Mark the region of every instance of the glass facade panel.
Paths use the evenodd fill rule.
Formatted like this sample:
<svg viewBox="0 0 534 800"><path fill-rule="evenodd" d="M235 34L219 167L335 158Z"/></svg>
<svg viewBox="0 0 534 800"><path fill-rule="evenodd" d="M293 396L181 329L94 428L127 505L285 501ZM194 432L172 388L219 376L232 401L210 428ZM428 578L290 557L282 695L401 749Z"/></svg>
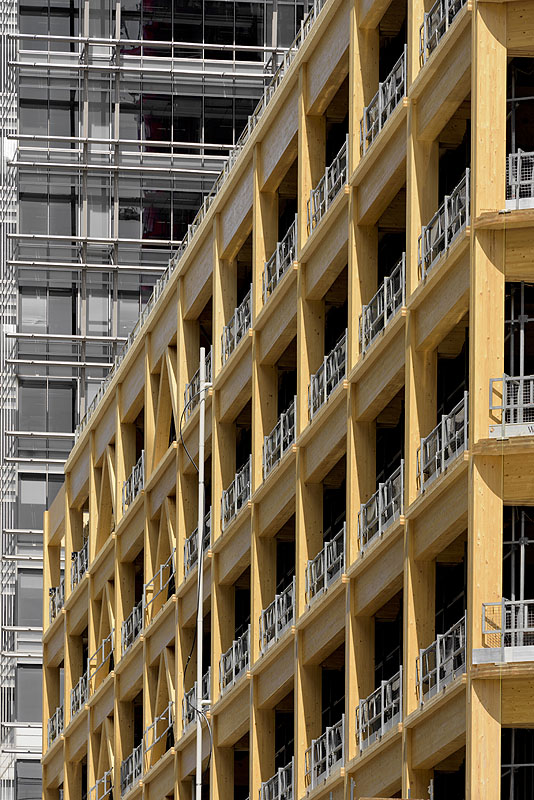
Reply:
<svg viewBox="0 0 534 800"><path fill-rule="evenodd" d="M42 573L37 570L29 570L19 569L17 573L17 589L16 593L17 611L17 626L25 626L38 627L42 625L42 600L43 580Z"/></svg>
<svg viewBox="0 0 534 800"><path fill-rule="evenodd" d="M18 722L24 722L39 721L41 718L42 700L42 677L41 668L37 666L24 664L17 667L16 698L16 718Z"/></svg>
<svg viewBox="0 0 534 800"><path fill-rule="evenodd" d="M18 760L16 766L15 793L15 800L41 800L41 766L38 761L26 760Z"/></svg>

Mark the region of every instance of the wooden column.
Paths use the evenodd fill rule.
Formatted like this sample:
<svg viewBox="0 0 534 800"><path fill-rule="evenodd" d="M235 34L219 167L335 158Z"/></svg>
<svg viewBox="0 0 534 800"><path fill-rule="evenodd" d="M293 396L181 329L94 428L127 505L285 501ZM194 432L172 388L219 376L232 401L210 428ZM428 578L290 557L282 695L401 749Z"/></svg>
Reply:
<svg viewBox="0 0 534 800"><path fill-rule="evenodd" d="M318 116L308 114L307 85L307 63L303 63L300 68L299 75L299 111L298 146L298 252L300 253L308 236L307 223L308 203L311 191L316 185L325 172L326 122L324 115Z"/></svg>
<svg viewBox="0 0 534 800"><path fill-rule="evenodd" d="M278 239L278 193L274 191L262 191L263 181L263 167L260 142L255 145L253 166L254 174L253 212L252 242L253 248L253 319L258 315L263 305L263 297L262 286L265 261L269 259L276 247Z"/></svg>

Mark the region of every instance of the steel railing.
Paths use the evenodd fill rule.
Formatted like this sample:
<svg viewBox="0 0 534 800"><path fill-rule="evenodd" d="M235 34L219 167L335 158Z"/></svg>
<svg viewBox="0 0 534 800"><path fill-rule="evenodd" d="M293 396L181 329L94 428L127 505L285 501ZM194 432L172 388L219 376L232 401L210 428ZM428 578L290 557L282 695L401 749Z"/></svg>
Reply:
<svg viewBox="0 0 534 800"><path fill-rule="evenodd" d="M358 547L361 553L375 537L382 535L387 528L403 514L404 492L404 459L385 483L379 483L379 488L367 502L361 505L358 517Z"/></svg>
<svg viewBox="0 0 534 800"><path fill-rule="evenodd" d="M422 65L424 64L438 45L441 38L446 32L467 0L437 0L429 11L424 13L424 21L420 28L420 60Z"/></svg>
<svg viewBox="0 0 534 800"><path fill-rule="evenodd" d="M249 458L236 474L234 479L228 488L223 491L221 501L221 512L222 530L224 531L241 509L248 501L250 497L251 487L251 455Z"/></svg>
<svg viewBox="0 0 534 800"><path fill-rule="evenodd" d="M184 418L186 422L200 401L200 369L198 369L193 376L190 382L186 385L184 393ZM212 348L210 347L209 351L205 357L205 379L206 383L211 383L212 377Z"/></svg>
<svg viewBox="0 0 534 800"><path fill-rule="evenodd" d="M71 589L73 589L81 580L88 568L89 550L89 541L87 537L81 549L71 554Z"/></svg>
<svg viewBox="0 0 534 800"><path fill-rule="evenodd" d="M504 598L499 602L483 603L483 620L482 630L484 638L484 646L498 648L526 646L534 646L534 600L517 600L511 601Z"/></svg>
<svg viewBox="0 0 534 800"><path fill-rule="evenodd" d="M145 465L144 461L145 451L143 450L129 477L124 483L122 489L122 510L123 514L135 499L140 492L144 489L145 473Z"/></svg>
<svg viewBox="0 0 534 800"><path fill-rule="evenodd" d="M368 304L363 304L359 324L359 333L361 353L365 353L381 331L385 329L388 324L405 303L405 252L402 257L389 276L385 278L380 288Z"/></svg>
<svg viewBox="0 0 534 800"><path fill-rule="evenodd" d="M153 721L145 730L143 736L143 753L148 765L149 757L156 746L162 742L161 746L165 748L164 753L166 750L169 737L174 738L174 725L173 702L172 699L162 713L155 717ZM149 764L151 766L155 761Z"/></svg>
<svg viewBox="0 0 534 800"><path fill-rule="evenodd" d="M335 198L347 183L348 151L348 134L346 139L332 163L326 169L324 174L315 188L311 190L307 208L307 224L308 236L315 229Z"/></svg>
<svg viewBox="0 0 534 800"><path fill-rule="evenodd" d="M144 613L143 612L143 602L142 598L133 608L128 617L122 622L121 629L121 653L123 657L128 650L139 636L143 628Z"/></svg>
<svg viewBox="0 0 534 800"><path fill-rule="evenodd" d="M149 581L144 584L143 591L144 625L146 626L158 613L169 598L175 575L175 550L174 548L167 561L161 564L154 576Z"/></svg>
<svg viewBox="0 0 534 800"><path fill-rule="evenodd" d="M104 773L104 775L99 779L96 782L89 790L88 796L90 800L104 800L104 798L111 797L113 792L113 771L110 769Z"/></svg>
<svg viewBox="0 0 534 800"><path fill-rule="evenodd" d="M277 244L274 252L264 266L263 279L263 302L266 303L268 299L273 292L283 275L289 267L297 259L297 232L298 216L296 215L294 221L289 228L282 240Z"/></svg>
<svg viewBox="0 0 534 800"><path fill-rule="evenodd" d="M189 724L195 720L197 709L197 681L195 681L193 686L189 691L185 692L182 702L182 714L183 728L185 729ZM202 694L201 698L203 707L209 704L211 696L211 666L202 677Z"/></svg>
<svg viewBox="0 0 534 800"><path fill-rule="evenodd" d="M326 542L322 550L312 559L308 561L306 569L306 603L310 604L312 600L327 589L343 573L345 566L346 538L346 523L343 523L343 527L330 541Z"/></svg>
<svg viewBox="0 0 534 800"><path fill-rule="evenodd" d="M143 774L143 742L141 742L132 752L127 758L122 761L120 772L120 782L121 796L123 796L133 788L135 784L139 781Z"/></svg>
<svg viewBox="0 0 534 800"><path fill-rule="evenodd" d="M64 606L65 598L65 587L64 578L61 579L58 587L49 587L49 623L51 624Z"/></svg>
<svg viewBox="0 0 534 800"><path fill-rule="evenodd" d="M293 786L294 764L294 758L290 763L283 767L278 769L274 776L268 780L261 783L259 794L259 800L293 800L294 789Z"/></svg>
<svg viewBox="0 0 534 800"><path fill-rule="evenodd" d="M518 148L517 152L508 154L506 169L506 208L526 208L534 206L534 152L526 152Z"/></svg>
<svg viewBox="0 0 534 800"><path fill-rule="evenodd" d="M438 635L435 641L425 649L420 649L417 661L418 695L421 704L435 695L456 677L464 673L466 669L466 614L444 634Z"/></svg>
<svg viewBox="0 0 534 800"><path fill-rule="evenodd" d="M359 701L359 705L356 709L356 735L360 753L380 738L402 720L402 666L399 671L387 681L382 681L380 686L365 699Z"/></svg>
<svg viewBox="0 0 534 800"><path fill-rule="evenodd" d="M278 422L270 433L264 437L263 454L263 477L265 478L281 459L285 452L291 447L295 440L296 426L295 410L296 408L296 396L285 412L281 413Z"/></svg>
<svg viewBox="0 0 534 800"><path fill-rule="evenodd" d="M63 733L64 727L64 715L63 704L62 706L57 707L53 715L47 720L47 739L48 747Z"/></svg>
<svg viewBox="0 0 534 800"><path fill-rule="evenodd" d="M249 669L250 657L250 624L246 630L238 639L234 640L231 646L226 652L221 655L219 668L220 688L221 695L230 687L235 683L237 679Z"/></svg>
<svg viewBox="0 0 534 800"><path fill-rule="evenodd" d="M360 152L363 157L406 93L406 45L404 45L403 52L384 82L379 83L378 91L368 105L364 109L363 117L360 121Z"/></svg>
<svg viewBox="0 0 534 800"><path fill-rule="evenodd" d="M88 700L89 694L89 689L88 672L86 671L80 678L70 693L70 717L71 719L84 707Z"/></svg>
<svg viewBox="0 0 534 800"><path fill-rule="evenodd" d="M315 789L321 781L326 780L333 771L344 763L344 714L341 720L331 727L327 727L325 732L317 739L312 739L311 747L306 750L305 757L305 780L308 791Z"/></svg>
<svg viewBox="0 0 534 800"><path fill-rule="evenodd" d="M196 528L185 541L184 548L184 574L186 577L197 563L198 559L198 528ZM208 551L211 544L211 506L204 518L202 546L203 555Z"/></svg>
<svg viewBox="0 0 534 800"><path fill-rule="evenodd" d="M450 463L468 447L468 394L466 390L462 399L448 415L443 415L441 421L427 437L421 439L421 445L417 452L417 470L419 487L421 492L437 477L444 472Z"/></svg>
<svg viewBox="0 0 534 800"><path fill-rule="evenodd" d="M504 374L501 378L490 379L490 411L501 411L501 422L490 428L490 436L498 436L499 432L502 438L512 435L532 435L534 431L534 375L512 377ZM498 387L501 383L500 393Z"/></svg>
<svg viewBox="0 0 534 800"><path fill-rule="evenodd" d="M295 621L295 576L291 582L280 594L276 594L272 603L265 609L261 612L259 621L260 639L260 649L262 653L266 652L271 644L279 639L282 635Z"/></svg>
<svg viewBox="0 0 534 800"><path fill-rule="evenodd" d="M252 288L250 288L240 305L236 308L234 313L228 324L224 326L221 338L222 348L221 356L223 366L250 328L252 320Z"/></svg>
<svg viewBox="0 0 534 800"><path fill-rule="evenodd" d="M109 672L113 658L114 646L114 628L110 633L101 643L95 652L88 658L88 671L89 693L93 694ZM107 666L108 672L105 672Z"/></svg>
<svg viewBox="0 0 534 800"><path fill-rule="evenodd" d="M323 362L315 374L311 374L308 395L309 418L310 422L323 404L325 404L331 394L340 382L342 382L346 374L346 355L347 333L346 331L329 354L325 356Z"/></svg>
<svg viewBox="0 0 534 800"><path fill-rule="evenodd" d="M442 204L427 225L422 226L422 231L418 241L418 262L420 277L424 278L439 257L446 252L457 236L469 225L470 213L469 201L470 183L470 170L466 169L465 175L454 189L450 195L446 195Z"/></svg>

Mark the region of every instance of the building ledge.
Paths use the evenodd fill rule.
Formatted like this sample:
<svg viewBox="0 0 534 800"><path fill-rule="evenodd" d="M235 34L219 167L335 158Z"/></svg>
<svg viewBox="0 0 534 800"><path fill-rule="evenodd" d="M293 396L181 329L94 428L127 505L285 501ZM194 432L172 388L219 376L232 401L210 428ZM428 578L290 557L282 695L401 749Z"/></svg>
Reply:
<svg viewBox="0 0 534 800"><path fill-rule="evenodd" d="M479 665L488 664L497 665L515 663L519 663L532 662L532 667L534 670L534 645L522 646L496 648L477 648L472 650L472 665Z"/></svg>

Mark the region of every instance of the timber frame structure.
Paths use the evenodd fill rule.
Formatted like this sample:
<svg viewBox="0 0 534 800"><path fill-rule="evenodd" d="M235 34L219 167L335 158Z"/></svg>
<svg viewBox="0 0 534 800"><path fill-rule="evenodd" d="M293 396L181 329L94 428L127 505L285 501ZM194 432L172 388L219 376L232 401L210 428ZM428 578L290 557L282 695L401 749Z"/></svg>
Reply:
<svg viewBox="0 0 534 800"><path fill-rule="evenodd" d="M510 207L518 171L507 151L507 81L512 60L534 57L534 2L444 2L430 9L420 0L325 0L295 52L284 76L81 432L65 466L65 484L44 517L43 798L100 800L105 797L191 798L195 759L194 703L196 588L197 476L178 434L194 459L198 451L198 411L194 403L200 345L211 344L211 386L206 403L206 475L210 476L203 552L206 677L201 693L210 703L204 730L205 791L216 800L440 796L440 775L465 770L465 798L498 800L508 758L501 757L502 732L534 729L534 626L523 584L504 599L503 532L534 503L534 379L506 366L506 300L509 285L534 282L532 180L519 188L522 202ZM466 577L456 617L448 619L437 594L448 595L443 566L462 565ZM399 620L397 668L378 674L379 632ZM464 353L468 376L454 400L442 401L450 363ZM384 267L384 236L403 244ZM397 456L391 458L383 442L401 430ZM289 544L295 566L282 575ZM286 739L276 722L285 713ZM396 54L388 46L406 37ZM445 163L446 152L464 153Z"/></svg>

